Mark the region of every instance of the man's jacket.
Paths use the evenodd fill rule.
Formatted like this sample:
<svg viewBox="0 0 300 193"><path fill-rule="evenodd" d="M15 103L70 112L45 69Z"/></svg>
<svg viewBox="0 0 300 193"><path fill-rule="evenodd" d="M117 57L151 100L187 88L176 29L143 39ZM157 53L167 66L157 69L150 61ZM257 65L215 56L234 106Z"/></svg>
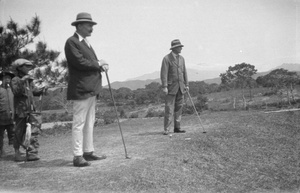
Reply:
<svg viewBox="0 0 300 193"><path fill-rule="evenodd" d="M72 35L66 42L65 47L65 53L68 64L69 76L67 94L67 100L79 100L86 99L90 97L98 95L100 91L102 84L101 75L102 67L99 66L97 57L93 49L88 46L84 41L80 42L77 34Z"/></svg>
<svg viewBox="0 0 300 193"><path fill-rule="evenodd" d="M168 94L175 95L178 91L180 89L182 93L185 93L185 89L188 85L188 80L187 73L185 65L185 61L183 57L179 55L179 59L175 59L171 52L163 58L161 69L161 78L162 86L168 88Z"/></svg>
<svg viewBox="0 0 300 193"><path fill-rule="evenodd" d="M14 110L13 103L14 97L13 99L13 94L10 88L6 88L0 87L0 125L8 125L13 124L13 118Z"/></svg>

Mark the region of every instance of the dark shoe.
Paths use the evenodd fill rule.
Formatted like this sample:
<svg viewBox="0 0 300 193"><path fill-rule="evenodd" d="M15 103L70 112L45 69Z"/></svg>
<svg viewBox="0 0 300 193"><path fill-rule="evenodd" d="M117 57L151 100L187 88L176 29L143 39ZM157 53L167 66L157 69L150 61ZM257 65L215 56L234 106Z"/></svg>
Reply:
<svg viewBox="0 0 300 193"><path fill-rule="evenodd" d="M22 157L20 153L15 153L15 162L21 162L26 161L25 157Z"/></svg>
<svg viewBox="0 0 300 193"><path fill-rule="evenodd" d="M174 129L174 133L185 133L187 131L179 129Z"/></svg>
<svg viewBox="0 0 300 193"><path fill-rule="evenodd" d="M27 157L27 161L36 161L40 159L37 155L33 154L29 154Z"/></svg>
<svg viewBox="0 0 300 193"><path fill-rule="evenodd" d="M93 154L93 152L88 152L90 153L85 153L83 154L83 158L88 161L101 160L106 159L106 155L98 156Z"/></svg>
<svg viewBox="0 0 300 193"><path fill-rule="evenodd" d="M74 156L73 161L73 165L76 167L84 167L92 165L91 164L85 160L82 156Z"/></svg>
<svg viewBox="0 0 300 193"><path fill-rule="evenodd" d="M164 131L163 134L164 135L168 135L170 133L168 131Z"/></svg>
<svg viewBox="0 0 300 193"><path fill-rule="evenodd" d="M2 149L0 149L0 158L4 157L5 155L6 157L6 154L4 150Z"/></svg>

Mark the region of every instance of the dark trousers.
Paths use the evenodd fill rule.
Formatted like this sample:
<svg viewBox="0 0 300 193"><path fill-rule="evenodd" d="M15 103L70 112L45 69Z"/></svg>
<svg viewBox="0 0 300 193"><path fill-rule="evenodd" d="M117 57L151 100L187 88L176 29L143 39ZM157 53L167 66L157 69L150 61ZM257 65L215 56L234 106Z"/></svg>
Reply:
<svg viewBox="0 0 300 193"><path fill-rule="evenodd" d="M13 144L14 140L14 125L12 124L8 125L0 125L0 149L4 148L3 147L3 142L5 129L7 132L8 140L8 144L11 145Z"/></svg>
<svg viewBox="0 0 300 193"><path fill-rule="evenodd" d="M15 130L15 134L14 147L15 149L19 149L21 145L24 141L24 136L26 132L26 126L27 128L26 122L27 124L27 118L21 118L17 116L15 118L15 125L16 123ZM27 149L27 151L28 155L32 154L37 155L38 153L39 144L38 142L39 130L33 129L32 129L31 133L30 144Z"/></svg>
<svg viewBox="0 0 300 193"><path fill-rule="evenodd" d="M164 131L168 131L171 129L169 128L172 122L173 117L174 115L174 129L180 129L180 125L182 114L182 112L184 97L182 93L179 89L176 95L169 95L171 94L166 95L165 102L165 107L164 126Z"/></svg>

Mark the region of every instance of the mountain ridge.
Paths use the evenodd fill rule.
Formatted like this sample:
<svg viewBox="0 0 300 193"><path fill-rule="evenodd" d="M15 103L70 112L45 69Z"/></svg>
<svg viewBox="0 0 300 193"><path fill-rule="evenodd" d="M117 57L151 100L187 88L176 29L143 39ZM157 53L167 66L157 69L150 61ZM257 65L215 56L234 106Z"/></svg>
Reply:
<svg viewBox="0 0 300 193"><path fill-rule="evenodd" d="M139 88L145 88L145 85L149 84L152 82L157 82L161 83L160 77L160 73L159 71L155 71L155 72L150 73L130 79L128 79L125 81L116 81L111 83L111 87L114 89L118 89L122 87L126 87L132 90L135 90ZM216 77L210 74L215 74L218 72L214 71L202 71L190 68L187 69L188 75L189 81L203 81L208 84L218 84L222 83L220 77ZM263 76L275 69L283 68L288 70L291 71L300 71L300 64L296 63L283 63L283 64L272 69L268 71L263 72L259 72L253 76L255 79L260 76ZM103 86L106 87L108 86Z"/></svg>

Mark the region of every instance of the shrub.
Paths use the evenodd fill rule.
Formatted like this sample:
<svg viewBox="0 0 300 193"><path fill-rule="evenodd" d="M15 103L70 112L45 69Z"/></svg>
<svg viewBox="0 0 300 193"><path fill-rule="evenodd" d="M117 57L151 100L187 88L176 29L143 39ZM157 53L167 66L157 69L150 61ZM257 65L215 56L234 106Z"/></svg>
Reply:
<svg viewBox="0 0 300 193"><path fill-rule="evenodd" d="M52 122L56 122L60 121L58 122L67 121L72 121L73 117L73 115L66 112L64 113L52 113L50 114L46 113L42 114L42 121L43 123Z"/></svg>
<svg viewBox="0 0 300 193"><path fill-rule="evenodd" d="M47 135L56 136L64 134L71 132L72 128L72 124L71 123L67 123L62 125L55 124L52 128L43 130L42 133L42 135L46 135L47 137Z"/></svg>
<svg viewBox="0 0 300 193"><path fill-rule="evenodd" d="M123 107L120 107L119 106L118 111L120 114L119 113L120 118L127 118L125 111Z"/></svg>
<svg viewBox="0 0 300 193"><path fill-rule="evenodd" d="M164 115L164 111L160 110L155 110L152 108L150 108L147 112L146 116L144 117L163 117Z"/></svg>
<svg viewBox="0 0 300 193"><path fill-rule="evenodd" d="M182 110L182 114L185 115L190 115L194 113L194 108L192 106L184 105Z"/></svg>
<svg viewBox="0 0 300 193"><path fill-rule="evenodd" d="M109 124L114 123L116 119L116 115L114 110L112 108L111 110L105 111L103 115L104 124Z"/></svg>
<svg viewBox="0 0 300 193"><path fill-rule="evenodd" d="M133 112L135 113L131 113L129 117L130 118L138 118L138 112Z"/></svg>

